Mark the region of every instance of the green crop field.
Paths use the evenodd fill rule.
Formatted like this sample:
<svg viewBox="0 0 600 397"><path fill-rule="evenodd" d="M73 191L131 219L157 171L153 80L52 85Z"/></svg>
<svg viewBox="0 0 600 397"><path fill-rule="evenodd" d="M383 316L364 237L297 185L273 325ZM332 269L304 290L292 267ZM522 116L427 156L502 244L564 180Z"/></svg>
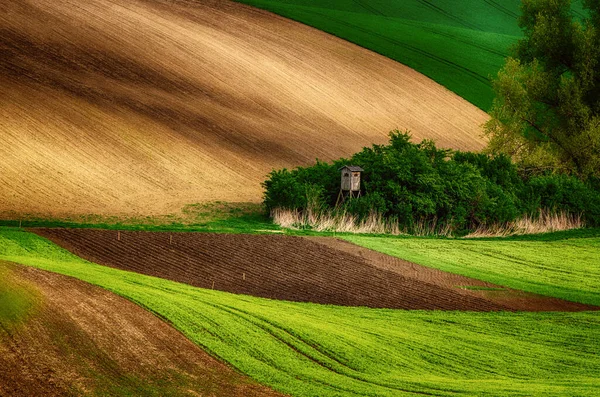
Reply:
<svg viewBox="0 0 600 397"><path fill-rule="evenodd" d="M145 307L170 322L197 344L260 382L295 396L392 396L416 394L452 395L463 393L476 395L594 395L600 386L600 314L592 312L572 313L504 313L434 312L337 307L269 300L196 288L182 284L105 267L87 262L37 236L17 229L0 228L0 260L15 262L72 276L113 291Z"/></svg>
<svg viewBox="0 0 600 397"><path fill-rule="evenodd" d="M600 306L600 237L568 238L547 241L543 240L537 241L533 238L521 240L515 239L426 239L346 236L345 239L356 244L426 266L431 267L530 292L561 298L572 301Z"/></svg>
<svg viewBox="0 0 600 397"><path fill-rule="evenodd" d="M490 78L495 76L502 65L511 45L517 40L521 33L517 23L520 0L438 0L434 2L425 0L262 0L237 0L242 3L265 9L312 26L372 50L409 66L426 75L484 110L489 110L493 99ZM582 14L581 3L575 0L575 12Z"/></svg>

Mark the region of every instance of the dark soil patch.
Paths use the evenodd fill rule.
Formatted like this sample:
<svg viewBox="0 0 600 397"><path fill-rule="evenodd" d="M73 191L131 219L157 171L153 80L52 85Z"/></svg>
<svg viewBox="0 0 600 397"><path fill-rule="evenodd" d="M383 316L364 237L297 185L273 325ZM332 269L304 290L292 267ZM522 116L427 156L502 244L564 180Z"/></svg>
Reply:
<svg viewBox="0 0 600 397"><path fill-rule="evenodd" d="M561 311L590 310L589 306L523 293L465 277L434 270L333 239L310 239L299 237L275 235L244 235L148 232L122 232L91 229L36 229L32 231L90 261L112 267L168 279L204 288L275 299L336 305L402 309L488 311L510 310Z"/></svg>
<svg viewBox="0 0 600 397"><path fill-rule="evenodd" d="M359 246L343 240L319 237L309 237L314 241L350 254L358 256L373 266L381 269L396 272L412 279L434 284L444 288L453 288L461 294L467 294L471 296L477 296L503 306L509 311L573 311L600 310L600 307L571 302L565 300L534 294L497 285L487 282L423 266Z"/></svg>

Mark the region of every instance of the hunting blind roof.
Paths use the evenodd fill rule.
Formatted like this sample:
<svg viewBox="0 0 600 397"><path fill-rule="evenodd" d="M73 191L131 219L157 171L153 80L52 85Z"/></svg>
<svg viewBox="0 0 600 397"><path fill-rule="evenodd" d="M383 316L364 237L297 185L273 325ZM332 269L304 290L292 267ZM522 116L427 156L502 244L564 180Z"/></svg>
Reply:
<svg viewBox="0 0 600 397"><path fill-rule="evenodd" d="M352 172L362 172L365 170L358 166L344 166L338 169L340 171L344 169L347 169Z"/></svg>

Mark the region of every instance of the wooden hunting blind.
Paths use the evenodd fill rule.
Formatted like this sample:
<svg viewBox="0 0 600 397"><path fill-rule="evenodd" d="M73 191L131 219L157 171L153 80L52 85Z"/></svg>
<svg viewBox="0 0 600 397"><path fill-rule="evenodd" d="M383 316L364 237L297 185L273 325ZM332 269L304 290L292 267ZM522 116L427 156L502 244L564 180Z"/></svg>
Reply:
<svg viewBox="0 0 600 397"><path fill-rule="evenodd" d="M360 190L361 174L364 170L360 167L356 166L349 166L347 165L340 168L339 170L341 173L341 186L340 191L336 205L343 201L347 198L360 197Z"/></svg>

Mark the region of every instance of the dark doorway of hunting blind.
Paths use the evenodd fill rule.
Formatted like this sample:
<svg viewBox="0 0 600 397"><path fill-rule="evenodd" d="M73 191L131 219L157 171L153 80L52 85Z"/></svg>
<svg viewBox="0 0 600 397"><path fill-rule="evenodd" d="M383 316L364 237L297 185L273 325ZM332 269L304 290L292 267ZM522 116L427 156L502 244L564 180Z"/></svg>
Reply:
<svg viewBox="0 0 600 397"><path fill-rule="evenodd" d="M336 203L336 207L343 202L348 199L360 197L361 193L360 188L361 172L365 171L361 167L355 166L348 166L347 165L338 169L341 173L341 186Z"/></svg>

